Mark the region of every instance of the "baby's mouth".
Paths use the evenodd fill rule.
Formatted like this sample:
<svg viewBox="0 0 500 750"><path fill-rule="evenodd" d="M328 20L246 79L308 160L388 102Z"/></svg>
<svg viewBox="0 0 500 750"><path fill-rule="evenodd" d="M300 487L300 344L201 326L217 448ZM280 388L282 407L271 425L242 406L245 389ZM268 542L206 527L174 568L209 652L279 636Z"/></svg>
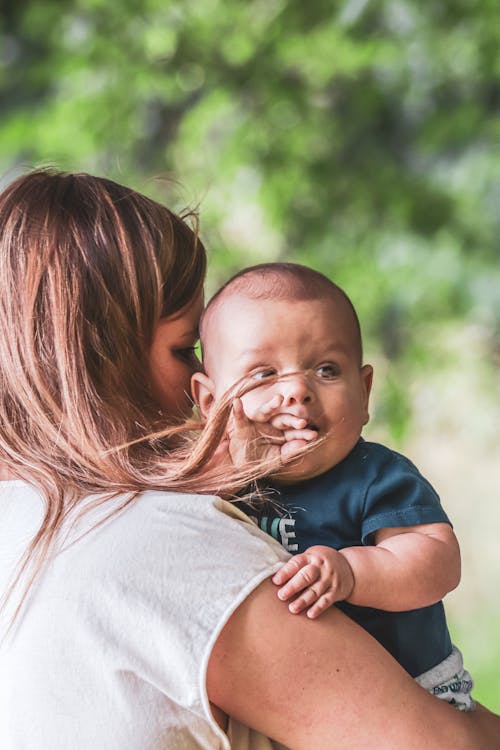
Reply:
<svg viewBox="0 0 500 750"><path fill-rule="evenodd" d="M315 431L319 433L319 427L313 423L308 423L305 429Z"/></svg>

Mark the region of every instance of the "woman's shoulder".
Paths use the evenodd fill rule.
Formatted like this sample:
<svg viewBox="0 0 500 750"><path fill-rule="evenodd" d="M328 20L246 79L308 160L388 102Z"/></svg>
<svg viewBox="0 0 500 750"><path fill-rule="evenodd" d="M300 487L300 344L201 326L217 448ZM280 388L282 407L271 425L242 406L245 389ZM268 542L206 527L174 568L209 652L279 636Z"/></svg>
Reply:
<svg viewBox="0 0 500 750"><path fill-rule="evenodd" d="M260 530L244 513L231 503L216 496L190 493L177 493L165 491L146 491L136 498L120 517L121 522L135 534L139 528L148 538L150 545L154 539L173 554L175 549L182 545L203 548L206 554L211 553L218 556L232 554L237 550L240 561L258 559L268 563L289 558L280 545Z"/></svg>
<svg viewBox="0 0 500 750"><path fill-rule="evenodd" d="M279 544L259 530L252 521L230 503L215 496L152 490L133 497L121 495L93 508L71 529L62 545L63 556L74 557L79 569L97 579L99 570L106 570L106 583L120 585L124 570L129 579L136 577L138 581L148 579L154 573L159 581L167 575L170 580L202 579L208 583L207 574L222 580L225 576L236 584L275 568L289 557Z"/></svg>

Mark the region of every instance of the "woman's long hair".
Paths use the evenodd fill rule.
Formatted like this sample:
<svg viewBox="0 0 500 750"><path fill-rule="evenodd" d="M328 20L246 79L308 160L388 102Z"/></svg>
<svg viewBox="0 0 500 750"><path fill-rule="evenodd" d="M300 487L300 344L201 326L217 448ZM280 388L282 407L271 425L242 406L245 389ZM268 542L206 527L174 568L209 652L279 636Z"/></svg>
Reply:
<svg viewBox="0 0 500 750"><path fill-rule="evenodd" d="M148 351L159 319L185 309L202 288L207 256L197 233L182 218L151 199L112 181L84 174L70 174L40 169L17 179L0 194L0 460L13 474L38 488L45 502L44 519L20 566L18 577L29 568L27 589L47 555L63 523L89 493L100 493L103 502L117 493L128 492L131 502L137 492L150 488L220 493L243 486L252 475L252 467L232 472L203 469L223 435L230 408L229 398L199 437L197 424L172 427L151 396Z"/></svg>

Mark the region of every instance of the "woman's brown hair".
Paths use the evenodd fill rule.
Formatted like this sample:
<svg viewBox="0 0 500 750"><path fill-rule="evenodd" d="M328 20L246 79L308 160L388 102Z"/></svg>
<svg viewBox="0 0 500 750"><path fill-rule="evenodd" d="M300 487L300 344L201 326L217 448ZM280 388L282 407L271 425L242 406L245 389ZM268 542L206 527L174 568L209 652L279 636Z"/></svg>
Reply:
<svg viewBox="0 0 500 750"><path fill-rule="evenodd" d="M53 471L65 483L94 488L120 477L123 453L108 453L110 447L131 442L166 425L150 395L147 353L159 318L181 311L203 287L206 260L203 245L183 219L151 199L109 180L84 174L66 174L43 169L19 178L0 195L0 459L20 476L44 485Z"/></svg>
<svg viewBox="0 0 500 750"><path fill-rule="evenodd" d="M205 250L197 234L184 219L153 200L110 180L83 174L69 174L51 170L38 170L18 178L0 194L0 462L13 474L38 488L45 502L45 517L22 562L16 581L29 568L26 591L48 553L64 521L86 495L100 492L100 503L119 492L129 492L129 503L140 490L153 488L185 491L224 492L231 486L243 486L252 473L202 470L223 435L231 401L227 398L216 418L198 438L194 425L172 427L151 396L148 352L158 320L185 309L203 287L206 262Z"/></svg>

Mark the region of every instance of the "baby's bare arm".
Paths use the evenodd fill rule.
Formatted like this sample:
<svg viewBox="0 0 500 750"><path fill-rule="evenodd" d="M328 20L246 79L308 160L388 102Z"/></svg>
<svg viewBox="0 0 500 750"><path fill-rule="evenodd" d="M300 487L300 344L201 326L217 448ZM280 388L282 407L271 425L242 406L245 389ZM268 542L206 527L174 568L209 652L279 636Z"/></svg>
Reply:
<svg viewBox="0 0 500 750"><path fill-rule="evenodd" d="M290 559L273 577L273 583L279 587L278 598L289 603L289 610L296 615L306 609L308 617L315 619L337 601L345 600L357 605L374 607L390 611L404 611L433 604L458 585L460 577L460 553L456 538L449 524L434 524L380 530L376 534L376 546L357 546L337 550L323 546L314 546Z"/></svg>
<svg viewBox="0 0 500 750"><path fill-rule="evenodd" d="M457 586L460 580L460 552L458 542L451 527L444 522L406 527L382 529L376 533L375 546L349 547L340 551L352 568L354 579L354 587L347 601L357 605L374 607L389 611L404 611L430 605L438 601Z"/></svg>

